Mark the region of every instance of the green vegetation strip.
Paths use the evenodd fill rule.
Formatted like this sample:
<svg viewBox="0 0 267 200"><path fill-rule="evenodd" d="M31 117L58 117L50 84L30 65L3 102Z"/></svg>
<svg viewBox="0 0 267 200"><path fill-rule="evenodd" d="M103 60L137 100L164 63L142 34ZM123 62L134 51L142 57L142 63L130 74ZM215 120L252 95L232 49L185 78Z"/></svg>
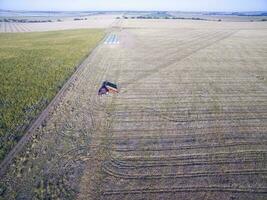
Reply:
<svg viewBox="0 0 267 200"><path fill-rule="evenodd" d="M1 33L0 36L0 97L0 162L4 157L10 151L23 135L25 131L25 129L48 104L68 79L73 73L80 62L87 57L92 50L104 36L104 30L74 30L36 33Z"/></svg>

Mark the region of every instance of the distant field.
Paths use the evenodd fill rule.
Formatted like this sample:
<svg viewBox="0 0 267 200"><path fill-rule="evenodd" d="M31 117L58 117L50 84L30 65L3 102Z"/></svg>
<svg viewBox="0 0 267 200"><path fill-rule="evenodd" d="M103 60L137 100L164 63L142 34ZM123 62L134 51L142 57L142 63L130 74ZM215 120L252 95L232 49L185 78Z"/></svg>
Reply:
<svg viewBox="0 0 267 200"><path fill-rule="evenodd" d="M4 157L19 140L23 134L22 129L48 104L68 78L75 70L75 66L84 58L85 58L101 39L104 34L103 30L93 29L89 30L77 30L39 33L1 33L0 36L0 83L1 81L0 90L0 159L1 161Z"/></svg>
<svg viewBox="0 0 267 200"><path fill-rule="evenodd" d="M42 22L36 23L38 22L27 23L11 22L7 22L1 21L1 16L0 19L0 33L5 32L33 32L54 31L60 30L79 29L89 29L87 28L96 29L102 29L110 27L115 22L116 18L119 15L98 15L96 16L89 16L85 18L88 20L74 20L74 18L57 18L61 20L62 21L57 21L53 20L53 22ZM32 20L51 20L51 18L47 18L43 17L45 18L29 19ZM17 18L20 19L24 19L24 17L20 17L22 18ZM5 17L8 18L9 20L9 17Z"/></svg>

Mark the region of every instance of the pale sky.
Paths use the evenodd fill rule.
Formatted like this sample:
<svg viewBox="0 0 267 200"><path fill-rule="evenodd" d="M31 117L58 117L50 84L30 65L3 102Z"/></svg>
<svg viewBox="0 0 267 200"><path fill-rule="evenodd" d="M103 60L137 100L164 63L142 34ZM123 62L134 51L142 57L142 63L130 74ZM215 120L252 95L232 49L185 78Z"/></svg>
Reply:
<svg viewBox="0 0 267 200"><path fill-rule="evenodd" d="M65 11L78 11L82 10L93 11L104 10L108 11L113 10L166 10L189 11L267 11L267 0L0 0L0 9L20 10L24 10Z"/></svg>

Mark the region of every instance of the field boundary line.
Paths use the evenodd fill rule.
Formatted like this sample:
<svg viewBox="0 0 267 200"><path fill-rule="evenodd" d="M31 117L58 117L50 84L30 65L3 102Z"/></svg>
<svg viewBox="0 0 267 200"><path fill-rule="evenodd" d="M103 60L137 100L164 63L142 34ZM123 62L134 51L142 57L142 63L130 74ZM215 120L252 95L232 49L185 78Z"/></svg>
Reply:
<svg viewBox="0 0 267 200"><path fill-rule="evenodd" d="M67 91L70 87L76 80L79 76L82 71L82 70L86 68L86 61L91 60L94 56L103 43L105 38L108 33L109 35L109 30L104 30L104 36L102 36L102 38L94 48L84 56L81 60L74 68L75 69L72 75L66 81L62 87L57 93L50 103L47 106L37 117L33 119L31 123L23 130L25 133L19 141L6 156L2 162L0 164L0 177L3 177L8 167L12 162L15 157L19 154L26 145L31 140L34 135L35 130L43 124L47 118L62 99L65 95Z"/></svg>

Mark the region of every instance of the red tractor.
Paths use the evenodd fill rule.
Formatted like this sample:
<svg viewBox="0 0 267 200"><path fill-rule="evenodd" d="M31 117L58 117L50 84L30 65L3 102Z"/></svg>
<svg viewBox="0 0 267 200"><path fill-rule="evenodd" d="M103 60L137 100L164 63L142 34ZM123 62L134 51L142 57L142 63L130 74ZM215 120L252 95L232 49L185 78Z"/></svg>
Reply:
<svg viewBox="0 0 267 200"><path fill-rule="evenodd" d="M103 95L111 93L118 93L118 89L117 85L107 81L104 81L102 85L98 92L98 95Z"/></svg>

